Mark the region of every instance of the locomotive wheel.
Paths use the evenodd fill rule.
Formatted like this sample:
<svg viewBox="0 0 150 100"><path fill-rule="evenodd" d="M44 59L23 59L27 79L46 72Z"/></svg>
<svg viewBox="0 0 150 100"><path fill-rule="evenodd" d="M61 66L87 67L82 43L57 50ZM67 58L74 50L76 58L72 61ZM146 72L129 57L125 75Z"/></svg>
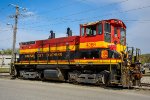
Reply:
<svg viewBox="0 0 150 100"><path fill-rule="evenodd" d="M40 77L41 81L46 81L45 76L44 78L44 73L41 73Z"/></svg>
<svg viewBox="0 0 150 100"><path fill-rule="evenodd" d="M71 79L69 75L68 76L68 82L75 84L79 84L78 83L75 79Z"/></svg>
<svg viewBox="0 0 150 100"><path fill-rule="evenodd" d="M79 84L76 80L72 80L72 83L76 85Z"/></svg>
<svg viewBox="0 0 150 100"><path fill-rule="evenodd" d="M98 86L102 85L101 81L98 81L94 84L97 86Z"/></svg>
<svg viewBox="0 0 150 100"><path fill-rule="evenodd" d="M75 79L71 78L69 74L68 75L68 81L74 84L78 84L77 79L76 81L76 77Z"/></svg>
<svg viewBox="0 0 150 100"><path fill-rule="evenodd" d="M102 71L101 73L102 77L102 83L106 86L110 85L109 84L109 72L105 70L106 71Z"/></svg>

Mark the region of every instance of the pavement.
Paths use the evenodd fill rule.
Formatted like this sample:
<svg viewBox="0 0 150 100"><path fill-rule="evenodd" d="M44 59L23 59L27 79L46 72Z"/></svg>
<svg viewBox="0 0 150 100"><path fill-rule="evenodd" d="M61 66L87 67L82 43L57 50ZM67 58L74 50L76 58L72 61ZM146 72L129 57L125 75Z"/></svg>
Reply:
<svg viewBox="0 0 150 100"><path fill-rule="evenodd" d="M17 80L19 79L13 80L2 78L0 78L0 100L150 100L150 91L137 90L133 89L129 90L130 89L112 88L106 88L91 86L87 86L75 85L67 83L51 82L45 82L30 80Z"/></svg>
<svg viewBox="0 0 150 100"><path fill-rule="evenodd" d="M141 80L142 86L141 87L137 86L134 86L134 89L146 90L150 90L150 80L150 76L143 76ZM0 78L7 79L11 79L11 77L9 73L0 73ZM149 85L147 85L148 83Z"/></svg>

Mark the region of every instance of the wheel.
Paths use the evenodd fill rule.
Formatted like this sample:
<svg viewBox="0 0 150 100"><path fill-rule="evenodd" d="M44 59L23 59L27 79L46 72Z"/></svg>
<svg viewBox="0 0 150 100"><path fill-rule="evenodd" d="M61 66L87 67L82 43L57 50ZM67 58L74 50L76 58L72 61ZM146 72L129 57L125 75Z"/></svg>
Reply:
<svg viewBox="0 0 150 100"><path fill-rule="evenodd" d="M78 79L79 73L80 72L71 72L69 73L68 74L68 78L69 82L72 82L74 84L78 84L77 77Z"/></svg>
<svg viewBox="0 0 150 100"><path fill-rule="evenodd" d="M44 73L42 72L40 76L41 81L46 81L45 76L44 78Z"/></svg>
<svg viewBox="0 0 150 100"><path fill-rule="evenodd" d="M102 78L102 83L106 86L110 85L109 84L109 75L110 75L109 71L104 70L104 71L101 72Z"/></svg>

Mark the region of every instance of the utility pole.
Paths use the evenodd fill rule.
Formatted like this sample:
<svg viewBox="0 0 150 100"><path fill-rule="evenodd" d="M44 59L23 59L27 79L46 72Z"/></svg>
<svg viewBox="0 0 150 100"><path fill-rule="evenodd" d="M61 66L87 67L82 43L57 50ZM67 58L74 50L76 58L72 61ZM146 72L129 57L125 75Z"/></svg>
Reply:
<svg viewBox="0 0 150 100"><path fill-rule="evenodd" d="M14 64L16 59L15 55L16 57L15 52L16 54L16 39L17 29L18 23L18 19L21 14L19 13L19 9L21 9L25 11L26 11L26 9L18 6L18 5L11 4L9 5L14 7L16 11L15 15L14 15L10 17L15 19L15 22L13 26L12 24L13 28L13 43L12 48L12 52L11 56L12 54L11 61L11 70L10 74L13 75L17 74L15 72Z"/></svg>
<svg viewBox="0 0 150 100"><path fill-rule="evenodd" d="M16 5L15 9L16 7L16 13L14 17L15 17L15 23L13 29L13 41L12 52L12 56L11 63L14 63L15 59L13 58L15 58L16 48L16 39L17 27L18 21L19 11L19 7Z"/></svg>
<svg viewBox="0 0 150 100"><path fill-rule="evenodd" d="M19 6L11 4L11 6L14 6L16 10L16 14L12 17L16 20L15 21L13 28L13 43L12 48L12 52L11 56L12 54L11 59L11 73L9 74L14 75L14 69L15 71L14 66L15 59L16 47L16 41L17 27L18 22L19 10Z"/></svg>
<svg viewBox="0 0 150 100"><path fill-rule="evenodd" d="M14 65L13 65L15 61L16 45L16 40L17 28L18 20L19 12L19 8L16 4L15 9L16 7L16 13L14 17L15 17L15 24L13 28L13 41L12 52L11 65L11 74L15 73L14 72Z"/></svg>

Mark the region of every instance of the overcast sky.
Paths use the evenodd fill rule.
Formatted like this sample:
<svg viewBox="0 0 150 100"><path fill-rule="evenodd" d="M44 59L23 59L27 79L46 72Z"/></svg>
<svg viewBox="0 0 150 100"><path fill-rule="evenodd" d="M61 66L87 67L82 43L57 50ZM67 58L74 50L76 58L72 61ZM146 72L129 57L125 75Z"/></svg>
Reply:
<svg viewBox="0 0 150 100"><path fill-rule="evenodd" d="M136 47L141 48L143 54L144 53L150 53L150 31L149 33L150 25L150 0L0 0L0 50L3 49L11 48L12 46L12 26L10 25L6 25L7 23L12 24L14 24L14 19L9 17L10 16L14 14L15 14L15 10L13 6L7 6L10 4L15 4L19 5L19 6L27 9L28 10L24 11L20 8L20 13L19 20L17 36L17 48L19 43L19 42L26 41L46 39L49 35L49 31L52 30L56 33L56 37L66 36L66 28L69 27L73 30L73 35L78 35L79 33L79 24L94 21L113 18L121 19L126 24L127 28L127 42L129 46L133 46Z"/></svg>

